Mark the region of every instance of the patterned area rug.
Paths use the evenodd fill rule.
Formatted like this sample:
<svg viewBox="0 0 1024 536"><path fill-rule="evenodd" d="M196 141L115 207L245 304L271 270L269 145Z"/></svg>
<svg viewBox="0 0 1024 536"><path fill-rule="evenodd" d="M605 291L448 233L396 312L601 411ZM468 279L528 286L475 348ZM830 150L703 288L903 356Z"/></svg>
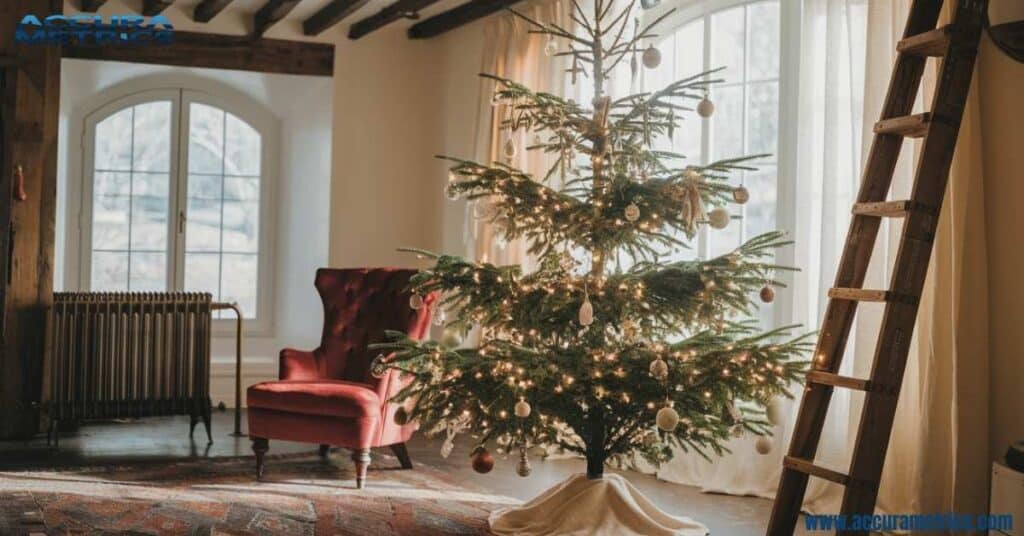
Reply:
<svg viewBox="0 0 1024 536"><path fill-rule="evenodd" d="M518 501L456 484L441 471L419 464L412 470L399 470L396 459L375 452L366 490L355 490L353 468L344 450L323 461L316 454L270 455L264 482L255 482L252 458L209 459L182 462L39 472L0 472L0 534L249 535L408 535L487 534L487 515L492 508Z"/></svg>

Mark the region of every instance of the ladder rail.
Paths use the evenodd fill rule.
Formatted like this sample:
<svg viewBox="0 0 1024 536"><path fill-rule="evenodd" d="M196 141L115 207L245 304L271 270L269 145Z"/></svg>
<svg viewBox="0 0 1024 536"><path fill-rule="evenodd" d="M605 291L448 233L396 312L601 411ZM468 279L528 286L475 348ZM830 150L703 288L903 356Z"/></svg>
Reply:
<svg viewBox="0 0 1024 536"><path fill-rule="evenodd" d="M919 155L912 196L915 202L938 207L942 206L955 147L976 60L976 46L979 41L987 0L961 0L952 20L958 34L955 46L975 47L972 51L952 50L943 58L930 116L936 119L930 123ZM876 482L880 481L896 411L899 390L901 386L918 309L918 303L888 302L885 309L870 375L872 384L887 386L895 395L868 392L865 398L849 472L852 478ZM921 296L928 269L938 216L921 212L912 212L906 218L890 284L892 292L914 296ZM841 514L873 514L878 488L849 488L845 490Z"/></svg>
<svg viewBox="0 0 1024 536"><path fill-rule="evenodd" d="M834 284L839 288L862 288L881 222L877 214L854 212ZM813 461L835 385L809 381L805 387L788 452L789 458ZM856 300L831 298L828 303L812 366L813 370L835 375L839 370L857 306ZM883 132L875 135L868 157L857 199L858 204L886 202L904 137L901 133ZM880 119L884 121L909 116L918 92L928 56L907 52L897 56ZM767 535L790 535L795 528L810 475L792 464L783 468ZM904 39L934 31L942 5L942 0L913 0L903 35ZM883 413L890 403L894 409L899 383L894 388L885 381L878 383L873 372L870 384L880 388L867 393L875 400L873 412ZM887 303L886 317L897 319L895 315L916 317L917 302L901 300ZM850 511L870 501L872 509L878 489L859 485L856 489L868 489L867 493L850 497ZM904 229L917 229L925 219L937 217L928 211L910 211ZM873 474L871 465L863 462L848 474L857 481L863 482L863 474ZM940 207L946 181L944 176L942 187L938 189L939 197L929 196L914 197L914 202L937 198L937 203L926 206ZM928 121L925 144L932 128L944 129L950 126L946 122ZM909 345L910 332L893 339ZM893 291L903 295L919 296L920 292L905 294L906 289L894 287ZM985 4L988 0L961 0L961 4ZM915 195L922 194L919 184L915 177ZM890 421L885 432L886 444L891 428ZM945 120L946 110L934 109ZM931 243L929 239L926 243L930 254ZM936 93L936 104L942 95ZM916 177L922 175L920 165ZM926 272L928 258L924 257ZM940 145L933 141L931 147ZM890 366L899 364L897 359Z"/></svg>

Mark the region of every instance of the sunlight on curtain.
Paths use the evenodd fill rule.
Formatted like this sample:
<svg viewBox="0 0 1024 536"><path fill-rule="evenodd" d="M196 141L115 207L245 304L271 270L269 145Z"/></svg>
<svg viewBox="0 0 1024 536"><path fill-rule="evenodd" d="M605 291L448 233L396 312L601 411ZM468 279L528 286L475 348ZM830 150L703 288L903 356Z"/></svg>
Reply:
<svg viewBox="0 0 1024 536"><path fill-rule="evenodd" d="M546 37L529 33L529 25L524 21L510 14L490 19L484 31L485 36L481 72L513 80L534 90L561 94L566 61L562 57L550 56L544 53ZM493 106L491 100L496 85L490 80L481 80L482 89L479 107L475 154L478 161L507 163L537 177L542 177L553 162L550 156L538 151L527 151L526 147L533 143L534 133L521 129L511 137L517 149L514 158L506 158L502 147L511 139L509 132L501 127L501 121L507 118L508 109L506 105ZM507 244L485 216L488 212L486 202L478 201L471 204L467 212L467 225L473 236L469 257L499 265L520 264L525 272L532 269L532 259L527 255L525 241L519 240ZM572 28L573 24L569 15L573 5L568 1L536 2L515 7L518 11L536 20L557 22L566 28Z"/></svg>

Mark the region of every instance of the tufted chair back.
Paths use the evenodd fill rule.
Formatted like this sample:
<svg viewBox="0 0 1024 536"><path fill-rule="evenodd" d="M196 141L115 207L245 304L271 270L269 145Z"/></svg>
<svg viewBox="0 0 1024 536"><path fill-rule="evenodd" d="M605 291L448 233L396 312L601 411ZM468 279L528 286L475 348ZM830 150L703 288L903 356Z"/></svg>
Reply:
<svg viewBox="0 0 1024 536"><path fill-rule="evenodd" d="M429 330L432 296L425 297L425 307L414 311L409 304L411 294L406 288L416 270L391 268L335 269L322 268L317 271L315 284L324 305L324 325L320 347L315 352L318 371L321 378L359 382L371 385L378 391L391 391L385 386L391 379L392 370L382 378L374 378L370 372L371 361L381 352L368 349L368 345L385 341L385 331L402 331L417 339L424 337Z"/></svg>

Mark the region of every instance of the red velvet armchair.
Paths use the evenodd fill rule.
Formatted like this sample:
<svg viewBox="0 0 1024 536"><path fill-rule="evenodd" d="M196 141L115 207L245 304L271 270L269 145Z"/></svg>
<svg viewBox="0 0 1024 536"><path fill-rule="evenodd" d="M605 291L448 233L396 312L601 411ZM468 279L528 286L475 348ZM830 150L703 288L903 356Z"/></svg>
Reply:
<svg viewBox="0 0 1024 536"><path fill-rule="evenodd" d="M388 370L380 379L371 375L371 362L380 353L367 348L370 343L384 342L386 330L407 332L412 338L422 338L428 332L433 295L426 298L424 307L414 311L409 304L410 294L405 287L416 270L380 268L376 269L319 269L314 282L324 304L324 325L320 347L312 352L286 349L280 353L279 380L260 383L249 387L247 392L248 422L257 464L257 479L263 476L265 454L269 449L269 438L320 444L320 454L325 457L331 445L351 449L356 468L356 486L363 489L372 448L390 446L404 469L412 467L405 445L415 428L413 424L398 425L393 418L399 405L387 401L408 383L397 371Z"/></svg>

